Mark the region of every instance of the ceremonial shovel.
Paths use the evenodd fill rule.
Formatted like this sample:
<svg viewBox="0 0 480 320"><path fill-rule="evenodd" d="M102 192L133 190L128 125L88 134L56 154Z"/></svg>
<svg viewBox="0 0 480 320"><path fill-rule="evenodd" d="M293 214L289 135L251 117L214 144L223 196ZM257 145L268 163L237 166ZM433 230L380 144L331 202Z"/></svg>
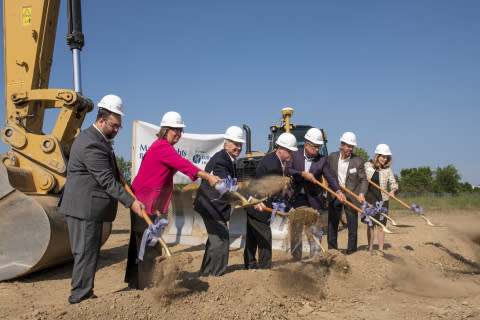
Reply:
<svg viewBox="0 0 480 320"><path fill-rule="evenodd" d="M389 192L375 183L369 179L368 182L374 186L375 187L387 194L402 205L411 211L417 213L420 217L426 221L427 225L434 226L435 226L425 215L420 213L422 209L419 206L415 205L409 206L404 202L396 197L396 196L389 194Z"/></svg>
<svg viewBox="0 0 480 320"><path fill-rule="evenodd" d="M168 247L162 237L158 237L158 241L159 241L162 247L165 251L166 252L166 256L169 257L172 255ZM143 208L142 211L142 213L143 217L149 226L153 224L150 218ZM133 197L137 200L137 199L128 185L124 182L124 186L127 192Z"/></svg>
<svg viewBox="0 0 480 320"><path fill-rule="evenodd" d="M392 223L393 226L398 227L415 227L411 225L409 225L398 224L393 220L394 219L388 216L388 215L381 212L378 212L379 214L383 216ZM357 195L353 192L342 185L340 186L342 190L348 193L354 197L358 200L360 200L358 195ZM369 204L367 205L371 206L373 205Z"/></svg>
<svg viewBox="0 0 480 320"><path fill-rule="evenodd" d="M370 219L376 224L380 227L381 227L384 232L392 234L395 233L391 231L385 226L377 220L371 216L368 216L369 220ZM337 197L337 194L332 190L318 181L319 180L314 179L314 183L318 185L324 189L332 195L332 196ZM351 207L359 213L362 214L363 212L362 210L347 200L346 199L344 203L345 203Z"/></svg>

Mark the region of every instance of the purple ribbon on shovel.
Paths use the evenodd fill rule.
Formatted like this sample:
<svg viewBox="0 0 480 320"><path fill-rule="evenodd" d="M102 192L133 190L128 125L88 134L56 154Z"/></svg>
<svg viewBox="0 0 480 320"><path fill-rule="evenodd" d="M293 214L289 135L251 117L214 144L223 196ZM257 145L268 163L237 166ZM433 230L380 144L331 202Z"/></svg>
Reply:
<svg viewBox="0 0 480 320"><path fill-rule="evenodd" d="M360 217L362 220L362 222L368 224L371 228L373 225L373 223L371 219L369 219L369 216L375 216L377 212L377 209L374 207L373 206L369 207L368 205L369 204L365 202L361 207L362 211L360 215Z"/></svg>
<svg viewBox="0 0 480 320"><path fill-rule="evenodd" d="M279 201L277 202L273 202L272 204L273 210L271 214L270 221L270 225L272 225L274 223L276 214L278 210L279 211L285 213L286 206L284 202L283 201ZM283 229L283 225L286 219L286 217L282 216L282 220L279 227L282 229Z"/></svg>
<svg viewBox="0 0 480 320"><path fill-rule="evenodd" d="M221 198L224 193L237 191L238 187L237 180L237 178L231 178L231 176L229 176L223 180L215 185L215 188L219 193L220 194L218 198L211 200L212 202L217 200Z"/></svg>
<svg viewBox="0 0 480 320"><path fill-rule="evenodd" d="M167 219L161 218L157 216L154 223L148 226L148 228L144 231L141 242L138 257L136 262L143 260L145 249L147 245L151 247L155 246L158 240L161 236L169 223Z"/></svg>
<svg viewBox="0 0 480 320"><path fill-rule="evenodd" d="M411 208L410 206L410 211L411 211L417 214L418 215L420 215L422 211L423 213L423 209L420 205L414 204L412 204Z"/></svg>
<svg viewBox="0 0 480 320"><path fill-rule="evenodd" d="M384 207L383 206L384 201L377 201L375 205L376 214L377 213L389 214L388 213L388 208ZM385 219L383 215L380 215L379 220L379 221L383 221Z"/></svg>

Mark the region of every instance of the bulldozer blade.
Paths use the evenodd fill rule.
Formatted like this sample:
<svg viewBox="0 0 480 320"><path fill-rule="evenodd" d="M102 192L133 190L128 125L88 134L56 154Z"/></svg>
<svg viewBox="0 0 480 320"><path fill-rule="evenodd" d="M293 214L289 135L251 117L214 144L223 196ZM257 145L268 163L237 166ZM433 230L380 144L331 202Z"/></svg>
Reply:
<svg viewBox="0 0 480 320"><path fill-rule="evenodd" d="M0 199L0 281L12 279L55 265L70 261L72 258L65 216L57 208L59 197L50 195L27 195L14 189ZM102 244L107 240L112 228L111 223L103 223ZM0 184L9 184L8 180L1 180ZM5 177L0 174L0 178Z"/></svg>

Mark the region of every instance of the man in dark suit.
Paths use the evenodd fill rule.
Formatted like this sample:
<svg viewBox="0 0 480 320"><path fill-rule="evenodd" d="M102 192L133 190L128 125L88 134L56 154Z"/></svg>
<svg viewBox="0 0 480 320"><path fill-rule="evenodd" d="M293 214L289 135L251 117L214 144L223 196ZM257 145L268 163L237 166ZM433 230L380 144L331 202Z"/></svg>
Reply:
<svg viewBox="0 0 480 320"><path fill-rule="evenodd" d="M345 132L340 139L340 151L334 152L329 155L328 160L330 167L338 179L339 183L360 196L360 204L365 202L364 196L368 188L368 182L366 176L363 160L352 153L354 146L356 146L356 136L351 132ZM358 213L351 207L340 202L333 197L329 196L328 215L328 249L338 249L337 239L339 219L344 208L347 220L348 234L348 239L347 254L351 254L357 250ZM358 206L359 202L350 195L347 195L347 199Z"/></svg>
<svg viewBox="0 0 480 320"><path fill-rule="evenodd" d="M123 104L121 99L114 95L106 95L98 104L99 109L96 122L78 135L73 143L68 164L66 182L60 206L60 210L65 214L69 232L69 238L74 261L71 285L71 294L68 299L69 303L74 304L86 299L96 297L93 292L94 280L101 243L103 222L112 222L116 216L118 200L141 216L143 205L126 192L123 186L110 140L114 138L121 127L121 118L123 114Z"/></svg>
<svg viewBox="0 0 480 320"><path fill-rule="evenodd" d="M244 253L244 263L246 269L269 269L272 265L272 234L270 226L271 213L262 210L266 206L272 209L272 202L283 200L283 194L270 195L270 197L265 203L258 204L251 208L246 209L247 215L246 238ZM296 139L294 135L290 133L283 133L276 139L277 150L266 155L259 163L256 168L256 179L268 176L283 176L286 163L290 161L292 156L293 152L298 150L296 146ZM258 249L258 264L256 258L257 247ZM254 188L256 181L252 181L252 188ZM265 194L254 195L260 198Z"/></svg>
<svg viewBox="0 0 480 320"><path fill-rule="evenodd" d="M224 274L228 265L229 245L229 231L227 223L230 219L231 207L229 203L220 200L216 200L219 196L218 191L203 179L194 201L194 208L202 217L207 230L208 238L206 244L205 251L201 267L200 274L206 276L211 275L216 276L220 276ZM234 126L230 126L226 131L224 135L225 140L224 144L224 148L213 155L206 165L205 171L222 179L231 178L236 178L235 160L240 154L242 150L242 145L245 141L243 137L243 131L240 127Z"/></svg>
<svg viewBox="0 0 480 320"><path fill-rule="evenodd" d="M304 147L293 153L292 159L287 165L286 170L286 174L293 177L292 187L288 190L289 194L289 201L293 208L304 206L312 207L320 212L324 201L323 193L323 189L314 182L320 181L323 175L329 185L337 194L342 201L346 198L340 189L337 178L331 171L326 157L319 154L319 148L324 143L322 134L320 130L316 128L310 128L305 135L305 142ZM302 232L303 226L293 223L290 224L291 250L292 255L295 260L300 260L302 255ZM319 250L318 245L311 239L309 239L310 247L310 256L313 257Z"/></svg>

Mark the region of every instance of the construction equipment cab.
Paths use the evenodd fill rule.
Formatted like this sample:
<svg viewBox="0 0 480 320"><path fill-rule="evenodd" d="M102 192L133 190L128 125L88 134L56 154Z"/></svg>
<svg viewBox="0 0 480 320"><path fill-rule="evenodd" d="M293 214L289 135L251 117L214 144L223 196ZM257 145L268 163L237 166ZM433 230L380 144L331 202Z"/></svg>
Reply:
<svg viewBox="0 0 480 320"><path fill-rule="evenodd" d="M275 150L275 142L280 135L285 132L291 133L296 137L297 145L300 148L304 146L305 140L305 136L307 133L313 126L309 125L298 125L291 122L291 118L295 109L292 108L282 108L282 117L280 120L280 125L270 125L270 133L268 137L269 146L267 152L263 153L259 151L252 151L251 146L251 131L249 127L244 124L243 127L246 132L246 149L244 157L237 159L237 165L238 177L240 181L245 181L255 177L255 171L257 165L265 154ZM318 143L320 146L319 153L324 156L328 156L327 143L327 138L325 130L322 129L318 129L322 135L323 143Z"/></svg>

